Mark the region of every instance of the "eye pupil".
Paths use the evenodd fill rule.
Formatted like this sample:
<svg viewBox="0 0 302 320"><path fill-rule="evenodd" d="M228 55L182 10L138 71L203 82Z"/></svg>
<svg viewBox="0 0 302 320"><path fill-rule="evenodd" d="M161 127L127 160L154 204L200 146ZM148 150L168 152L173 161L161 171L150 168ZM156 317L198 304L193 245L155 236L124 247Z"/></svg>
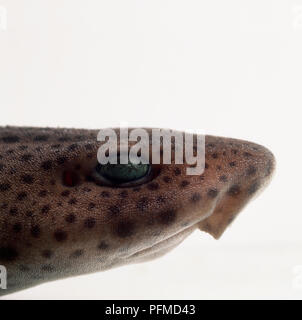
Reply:
<svg viewBox="0 0 302 320"><path fill-rule="evenodd" d="M130 163L126 164L111 164L109 163L105 165L98 165L96 169L96 170L99 174L107 179L116 183L124 183L134 181L139 179L145 176L149 171L149 167L151 167L147 164L134 164Z"/></svg>

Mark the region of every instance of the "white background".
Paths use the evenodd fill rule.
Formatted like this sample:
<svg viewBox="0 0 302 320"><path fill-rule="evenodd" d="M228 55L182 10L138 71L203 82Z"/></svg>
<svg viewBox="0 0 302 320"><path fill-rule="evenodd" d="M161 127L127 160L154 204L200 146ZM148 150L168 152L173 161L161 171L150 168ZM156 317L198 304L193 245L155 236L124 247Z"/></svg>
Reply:
<svg viewBox="0 0 302 320"><path fill-rule="evenodd" d="M213 298L302 298L302 284L296 272L302 264L302 235L301 184L302 180L301 123L302 91L302 1L278 0L214 0L208 1L168 0L111 0L47 0L0 0L0 5L7 16L7 27L0 26L0 125L41 126L99 128L118 125L122 121L127 121L129 125L167 127L178 129L204 129L207 133L250 140L265 145L273 151L277 160L277 172L269 188L245 209L218 242L198 230L175 250L161 259L141 265L132 265L105 272L45 284L7 297L16 299L51 298L131 299L164 298L196 299Z"/></svg>

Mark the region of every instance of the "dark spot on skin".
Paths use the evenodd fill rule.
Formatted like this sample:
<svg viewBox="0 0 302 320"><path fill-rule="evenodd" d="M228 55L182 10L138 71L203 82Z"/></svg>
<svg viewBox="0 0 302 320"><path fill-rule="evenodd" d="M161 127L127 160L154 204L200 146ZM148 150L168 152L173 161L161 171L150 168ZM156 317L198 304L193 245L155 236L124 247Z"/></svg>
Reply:
<svg viewBox="0 0 302 320"><path fill-rule="evenodd" d="M180 167L179 169L178 167L174 169L174 174L177 176L181 174L181 172Z"/></svg>
<svg viewBox="0 0 302 320"><path fill-rule="evenodd" d="M83 135L78 135L74 138L76 138L76 140L80 141L85 140L85 136Z"/></svg>
<svg viewBox="0 0 302 320"><path fill-rule="evenodd" d="M228 181L227 176L223 175L219 177L219 180L222 182L227 182Z"/></svg>
<svg viewBox="0 0 302 320"><path fill-rule="evenodd" d="M8 246L4 247L0 247L0 261L11 261L15 260L18 256L18 254L16 250L12 247L11 246Z"/></svg>
<svg viewBox="0 0 302 320"><path fill-rule="evenodd" d="M64 164L67 160L67 158L63 156L62 157L58 157L57 159L57 163L60 165Z"/></svg>
<svg viewBox="0 0 302 320"><path fill-rule="evenodd" d="M163 180L165 183L169 183L173 180L168 176L165 176L164 175Z"/></svg>
<svg viewBox="0 0 302 320"><path fill-rule="evenodd" d="M168 211L164 211L159 214L159 222L164 225L169 225L173 223L176 219L176 212L173 210L166 210Z"/></svg>
<svg viewBox="0 0 302 320"><path fill-rule="evenodd" d="M183 180L180 185L182 188L188 187L187 186L191 183L189 181L185 180Z"/></svg>
<svg viewBox="0 0 302 320"><path fill-rule="evenodd" d="M75 251L71 253L70 258L78 258L83 255L84 251L85 250L79 249L75 250Z"/></svg>
<svg viewBox="0 0 302 320"><path fill-rule="evenodd" d="M77 199L75 198L71 198L68 203L72 205L77 203Z"/></svg>
<svg viewBox="0 0 302 320"><path fill-rule="evenodd" d="M14 168L13 167L10 171L11 176L12 175L16 173L18 171Z"/></svg>
<svg viewBox="0 0 302 320"><path fill-rule="evenodd" d="M228 194L231 196L236 196L240 193L241 189L240 191L240 186L237 184L233 184L235 185L232 185L228 191Z"/></svg>
<svg viewBox="0 0 302 320"><path fill-rule="evenodd" d="M17 199L18 201L22 201L23 200L27 197L27 193L25 192L20 192L19 194L18 192Z"/></svg>
<svg viewBox="0 0 302 320"><path fill-rule="evenodd" d="M28 174L24 175L21 177L23 183L29 184L33 184L34 180L33 176L32 176Z"/></svg>
<svg viewBox="0 0 302 320"><path fill-rule="evenodd" d="M59 144L53 144L55 145L51 145L52 150L53 149L57 149L61 147L61 145Z"/></svg>
<svg viewBox="0 0 302 320"><path fill-rule="evenodd" d="M217 159L218 158L218 154L217 153L213 153L212 156L213 159Z"/></svg>
<svg viewBox="0 0 302 320"><path fill-rule="evenodd" d="M40 227L37 225L36 225L32 227L31 230L31 234L34 238L38 238L40 236L41 232Z"/></svg>
<svg viewBox="0 0 302 320"><path fill-rule="evenodd" d="M11 185L7 183L0 183L0 191L3 192L9 190L11 187Z"/></svg>
<svg viewBox="0 0 302 320"><path fill-rule="evenodd" d="M110 214L115 215L119 214L120 212L120 208L118 206L114 205L112 206L110 206L109 209Z"/></svg>
<svg viewBox="0 0 302 320"><path fill-rule="evenodd" d="M147 197L142 197L137 203L137 208L142 211L144 211L147 207L149 203L149 201Z"/></svg>
<svg viewBox="0 0 302 320"><path fill-rule="evenodd" d="M70 138L67 136L63 136L59 138L58 141L61 142L66 142L70 141Z"/></svg>
<svg viewBox="0 0 302 320"><path fill-rule="evenodd" d="M20 233L22 230L22 225L20 223L16 223L12 226L14 227L12 228L15 233Z"/></svg>
<svg viewBox="0 0 302 320"><path fill-rule="evenodd" d="M244 157L248 157L246 158L252 157L252 154L248 152L245 152L243 153Z"/></svg>
<svg viewBox="0 0 302 320"><path fill-rule="evenodd" d="M41 268L42 271L49 272L53 272L55 270L53 266L51 265L43 265Z"/></svg>
<svg viewBox="0 0 302 320"><path fill-rule="evenodd" d="M110 198L110 193L107 191L102 191L101 196L101 197L106 198Z"/></svg>
<svg viewBox="0 0 302 320"><path fill-rule="evenodd" d="M206 145L208 146L206 147L211 147L212 148L216 146L212 143L210 143Z"/></svg>
<svg viewBox="0 0 302 320"><path fill-rule="evenodd" d="M89 203L88 208L90 210L94 209L95 208L95 204L93 203Z"/></svg>
<svg viewBox="0 0 302 320"><path fill-rule="evenodd" d="M93 146L89 144L86 144L85 147L86 150L92 150L93 148Z"/></svg>
<svg viewBox="0 0 302 320"><path fill-rule="evenodd" d="M125 199L126 198L128 197L128 191L125 190L119 193L119 195L120 197Z"/></svg>
<svg viewBox="0 0 302 320"><path fill-rule="evenodd" d="M91 218L87 218L84 222L84 226L89 229L93 228L95 226L96 222L96 220L94 218L90 217Z"/></svg>
<svg viewBox="0 0 302 320"><path fill-rule="evenodd" d="M65 221L69 223L74 223L76 219L76 218L74 214L70 214L65 217Z"/></svg>
<svg viewBox="0 0 302 320"><path fill-rule="evenodd" d="M47 141L49 138L49 136L47 135L39 135L35 137L34 140L34 141L39 142Z"/></svg>
<svg viewBox="0 0 302 320"><path fill-rule="evenodd" d="M232 149L231 151L235 156L238 152L238 150L234 149Z"/></svg>
<svg viewBox="0 0 302 320"><path fill-rule="evenodd" d="M89 152L86 156L86 158L90 159L93 158L94 154L90 153Z"/></svg>
<svg viewBox="0 0 302 320"><path fill-rule="evenodd" d="M98 244L98 249L103 250L104 250L108 249L109 245L104 241L101 241L99 245Z"/></svg>
<svg viewBox="0 0 302 320"><path fill-rule="evenodd" d="M41 254L42 256L43 257L47 259L49 259L53 256L53 252L51 250L45 249L47 250L43 250Z"/></svg>
<svg viewBox="0 0 302 320"><path fill-rule="evenodd" d="M73 151L79 146L77 144L73 144L69 146L68 149L69 151Z"/></svg>
<svg viewBox="0 0 302 320"><path fill-rule="evenodd" d="M70 195L70 191L68 190L64 190L61 194L61 196L66 197L68 197Z"/></svg>
<svg viewBox="0 0 302 320"><path fill-rule="evenodd" d="M8 208L8 204L7 203L3 203L1 206L1 209L7 209Z"/></svg>
<svg viewBox="0 0 302 320"><path fill-rule="evenodd" d="M10 135L12 136L7 136L2 138L2 141L5 143L16 143L20 141L20 138L18 136Z"/></svg>
<svg viewBox="0 0 302 320"><path fill-rule="evenodd" d="M45 190L41 190L38 195L38 196L44 198L42 197L46 197L47 193L47 191Z"/></svg>
<svg viewBox="0 0 302 320"><path fill-rule="evenodd" d="M166 200L165 199L163 196L158 196L156 200L157 203L161 204L165 203Z"/></svg>
<svg viewBox="0 0 302 320"><path fill-rule="evenodd" d="M159 189L159 184L155 182L153 182L149 184L148 183L147 187L149 190L154 191Z"/></svg>
<svg viewBox="0 0 302 320"><path fill-rule="evenodd" d="M14 216L17 215L18 211L19 210L15 207L14 207L10 209L10 214Z"/></svg>
<svg viewBox="0 0 302 320"><path fill-rule="evenodd" d="M218 190L215 188L211 188L213 189L209 189L207 193L208 197L212 198L216 198L218 194Z"/></svg>
<svg viewBox="0 0 302 320"><path fill-rule="evenodd" d="M50 205L46 205L42 207L41 212L42 213L44 214L49 212L50 210Z"/></svg>
<svg viewBox="0 0 302 320"><path fill-rule="evenodd" d="M235 167L236 166L236 162L231 162L228 164L232 167Z"/></svg>
<svg viewBox="0 0 302 320"><path fill-rule="evenodd" d="M258 182L256 182L251 185L249 187L247 191L249 195L252 195L253 194L259 189L260 185Z"/></svg>
<svg viewBox="0 0 302 320"><path fill-rule="evenodd" d="M48 160L49 161L45 161L41 164L41 168L46 171L51 169L52 167L52 162Z"/></svg>
<svg viewBox="0 0 302 320"><path fill-rule="evenodd" d="M135 229L135 225L133 221L129 220L126 220L118 222L117 226L115 231L118 237L122 238L126 238L132 236L134 233Z"/></svg>
<svg viewBox="0 0 302 320"><path fill-rule="evenodd" d="M221 170L221 166L219 165L216 166L217 170L221 171L219 170Z"/></svg>
<svg viewBox="0 0 302 320"><path fill-rule="evenodd" d="M14 153L15 151L12 149L10 149L6 151L6 154L10 155Z"/></svg>
<svg viewBox="0 0 302 320"><path fill-rule="evenodd" d="M202 198L200 193L194 193L191 198L192 202L198 202Z"/></svg>
<svg viewBox="0 0 302 320"><path fill-rule="evenodd" d="M255 175L257 170L256 171L256 167L252 165L250 165L247 170L247 175L252 176L250 175Z"/></svg>
<svg viewBox="0 0 302 320"><path fill-rule="evenodd" d="M66 232L62 230L58 229L60 230L56 230L54 233L54 238L55 236L56 241L61 242L62 242L66 241L68 236Z"/></svg>
<svg viewBox="0 0 302 320"><path fill-rule="evenodd" d="M208 163L205 163L205 169L208 169L209 167Z"/></svg>

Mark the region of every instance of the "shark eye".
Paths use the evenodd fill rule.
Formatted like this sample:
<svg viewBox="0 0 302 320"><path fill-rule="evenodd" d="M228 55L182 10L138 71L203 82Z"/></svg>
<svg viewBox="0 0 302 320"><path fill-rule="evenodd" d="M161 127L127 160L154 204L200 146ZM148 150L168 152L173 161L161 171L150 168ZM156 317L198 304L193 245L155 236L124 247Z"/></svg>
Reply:
<svg viewBox="0 0 302 320"><path fill-rule="evenodd" d="M151 166L148 164L141 164L143 163L135 164L130 162L127 164L113 164L109 163L104 165L98 164L95 169L95 178L102 184L113 186L131 186L143 183L150 179L151 171Z"/></svg>
<svg viewBox="0 0 302 320"><path fill-rule="evenodd" d="M148 173L149 169L149 165L147 164L134 164L131 163L127 164L114 164L98 165L96 169L99 174L109 180L119 183L123 183L132 181L137 180L143 177Z"/></svg>

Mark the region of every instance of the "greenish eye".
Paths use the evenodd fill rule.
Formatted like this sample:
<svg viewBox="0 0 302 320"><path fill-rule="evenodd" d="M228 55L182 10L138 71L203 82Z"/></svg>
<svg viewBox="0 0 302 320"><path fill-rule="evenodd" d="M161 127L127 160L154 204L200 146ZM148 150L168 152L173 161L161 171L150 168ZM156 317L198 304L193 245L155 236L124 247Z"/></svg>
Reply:
<svg viewBox="0 0 302 320"><path fill-rule="evenodd" d="M108 182L115 184L123 184L132 182L137 181L142 179L149 174L150 170L150 164L135 164L131 163L125 164L111 164L109 163L104 165L97 165L96 170L97 174L99 175Z"/></svg>

